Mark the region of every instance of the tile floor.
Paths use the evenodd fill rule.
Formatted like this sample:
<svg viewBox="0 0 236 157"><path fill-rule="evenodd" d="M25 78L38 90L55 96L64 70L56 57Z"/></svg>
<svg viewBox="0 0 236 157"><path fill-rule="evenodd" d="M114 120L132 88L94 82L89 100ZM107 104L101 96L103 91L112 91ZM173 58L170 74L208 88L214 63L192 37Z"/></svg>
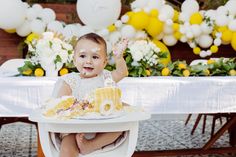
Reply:
<svg viewBox="0 0 236 157"><path fill-rule="evenodd" d="M188 125L184 127L184 120L160 120L152 119L147 121L140 123L140 128L138 141L136 149L137 151L148 150L156 150L177 149L192 148L196 148L203 145L205 141L209 138L210 134L211 125L208 125L207 126L205 134L201 134L201 123L198 127L195 132L192 136L190 134L194 121L190 121ZM34 125L27 124L21 123L15 123L9 124L3 126L0 131L0 157L36 157L37 145L37 138L36 129ZM180 156L183 157L235 157L236 154L214 154L210 155L196 155ZM228 146L228 135L226 132L223 137L218 140L215 144L214 147ZM220 124L218 122L216 127L219 128ZM212 121L209 120L208 124Z"/></svg>

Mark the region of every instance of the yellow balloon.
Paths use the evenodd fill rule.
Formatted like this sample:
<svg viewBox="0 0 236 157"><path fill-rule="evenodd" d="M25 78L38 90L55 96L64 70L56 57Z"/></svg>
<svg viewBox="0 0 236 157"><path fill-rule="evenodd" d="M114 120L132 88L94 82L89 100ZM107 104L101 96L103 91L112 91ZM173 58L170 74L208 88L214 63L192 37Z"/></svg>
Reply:
<svg viewBox="0 0 236 157"><path fill-rule="evenodd" d="M228 27L226 26L221 26L217 28L219 32L223 33L224 31L228 30Z"/></svg>
<svg viewBox="0 0 236 157"><path fill-rule="evenodd" d="M143 29L147 27L149 23L149 15L143 11L139 11L139 12L134 13L131 17L130 21L128 23L134 27L134 28L139 29L137 30Z"/></svg>
<svg viewBox="0 0 236 157"><path fill-rule="evenodd" d="M236 51L236 33L234 33L232 39L231 44L232 48Z"/></svg>
<svg viewBox="0 0 236 157"><path fill-rule="evenodd" d="M223 42L227 42L226 43L231 41L233 36L233 32L227 29L227 30L223 32L221 38Z"/></svg>
<svg viewBox="0 0 236 157"><path fill-rule="evenodd" d="M190 24L201 24L203 20L203 19L202 15L198 12L193 14L192 14L190 18Z"/></svg>
<svg viewBox="0 0 236 157"><path fill-rule="evenodd" d="M174 15L172 19L174 22L178 21L179 16L179 12L175 10L174 11Z"/></svg>
<svg viewBox="0 0 236 157"><path fill-rule="evenodd" d="M158 35L163 31L163 27L164 25L161 21L156 18L150 18L150 20L149 24L146 28L146 30L148 33L149 34L153 37L157 36Z"/></svg>
<svg viewBox="0 0 236 157"><path fill-rule="evenodd" d="M16 31L16 29L5 29L4 31L8 33L15 33Z"/></svg>
<svg viewBox="0 0 236 157"><path fill-rule="evenodd" d="M111 25L106 28L110 31L108 32L112 32L116 31L116 28L114 24Z"/></svg>
<svg viewBox="0 0 236 157"><path fill-rule="evenodd" d="M149 14L150 14L151 17L156 17L156 19L159 13L157 9L152 9Z"/></svg>
<svg viewBox="0 0 236 157"><path fill-rule="evenodd" d="M158 48L161 48L159 49L163 52L167 52L167 58L160 59L160 63L165 64L163 65L167 65L171 60L171 55L168 49L165 44L161 42L158 40L155 39L151 41L154 43L155 43Z"/></svg>

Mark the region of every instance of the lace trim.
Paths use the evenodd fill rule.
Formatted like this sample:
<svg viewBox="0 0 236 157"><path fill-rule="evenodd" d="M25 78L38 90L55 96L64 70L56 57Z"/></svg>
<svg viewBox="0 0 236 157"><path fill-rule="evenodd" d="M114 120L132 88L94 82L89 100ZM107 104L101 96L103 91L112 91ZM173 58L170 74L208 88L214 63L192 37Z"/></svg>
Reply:
<svg viewBox="0 0 236 157"><path fill-rule="evenodd" d="M70 87L72 91L72 92L76 90L74 89L76 89L79 77L76 73L72 73L65 75L60 78L65 81Z"/></svg>

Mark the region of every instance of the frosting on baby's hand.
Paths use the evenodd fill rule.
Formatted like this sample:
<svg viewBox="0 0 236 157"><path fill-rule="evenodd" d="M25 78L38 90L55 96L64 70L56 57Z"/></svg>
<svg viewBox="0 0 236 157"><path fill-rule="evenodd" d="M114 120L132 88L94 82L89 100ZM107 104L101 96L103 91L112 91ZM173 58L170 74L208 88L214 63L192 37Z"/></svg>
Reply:
<svg viewBox="0 0 236 157"><path fill-rule="evenodd" d="M127 47L128 45L128 40L124 38L120 40L117 44L113 46L113 54L116 56L121 56Z"/></svg>

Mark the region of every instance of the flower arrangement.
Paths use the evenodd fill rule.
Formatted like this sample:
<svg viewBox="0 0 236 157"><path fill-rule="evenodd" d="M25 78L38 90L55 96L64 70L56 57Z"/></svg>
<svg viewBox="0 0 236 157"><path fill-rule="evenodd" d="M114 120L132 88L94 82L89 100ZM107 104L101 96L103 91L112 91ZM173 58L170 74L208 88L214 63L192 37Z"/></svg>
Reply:
<svg viewBox="0 0 236 157"><path fill-rule="evenodd" d="M58 75L58 71L64 66L65 67L73 67L73 53L74 55L73 46L67 41L63 40L63 39L60 35L56 35L52 32L44 32L41 37L34 35L32 35L27 38L26 42L28 46L28 51L27 58L28 60L22 68L18 68L22 75L26 73L24 72L30 69L32 70L32 71L38 68L41 68L45 70L47 76L56 76Z"/></svg>
<svg viewBox="0 0 236 157"><path fill-rule="evenodd" d="M136 77L136 76L140 77L145 76L150 76L159 75L156 73L159 73L161 68L164 66L161 62L160 64L160 59L166 58L167 57L167 53L166 52L162 52L152 41L148 40L137 40L135 41L129 41L128 46L124 53L124 57L128 66L129 76ZM107 68L111 70L116 67L109 65Z"/></svg>

